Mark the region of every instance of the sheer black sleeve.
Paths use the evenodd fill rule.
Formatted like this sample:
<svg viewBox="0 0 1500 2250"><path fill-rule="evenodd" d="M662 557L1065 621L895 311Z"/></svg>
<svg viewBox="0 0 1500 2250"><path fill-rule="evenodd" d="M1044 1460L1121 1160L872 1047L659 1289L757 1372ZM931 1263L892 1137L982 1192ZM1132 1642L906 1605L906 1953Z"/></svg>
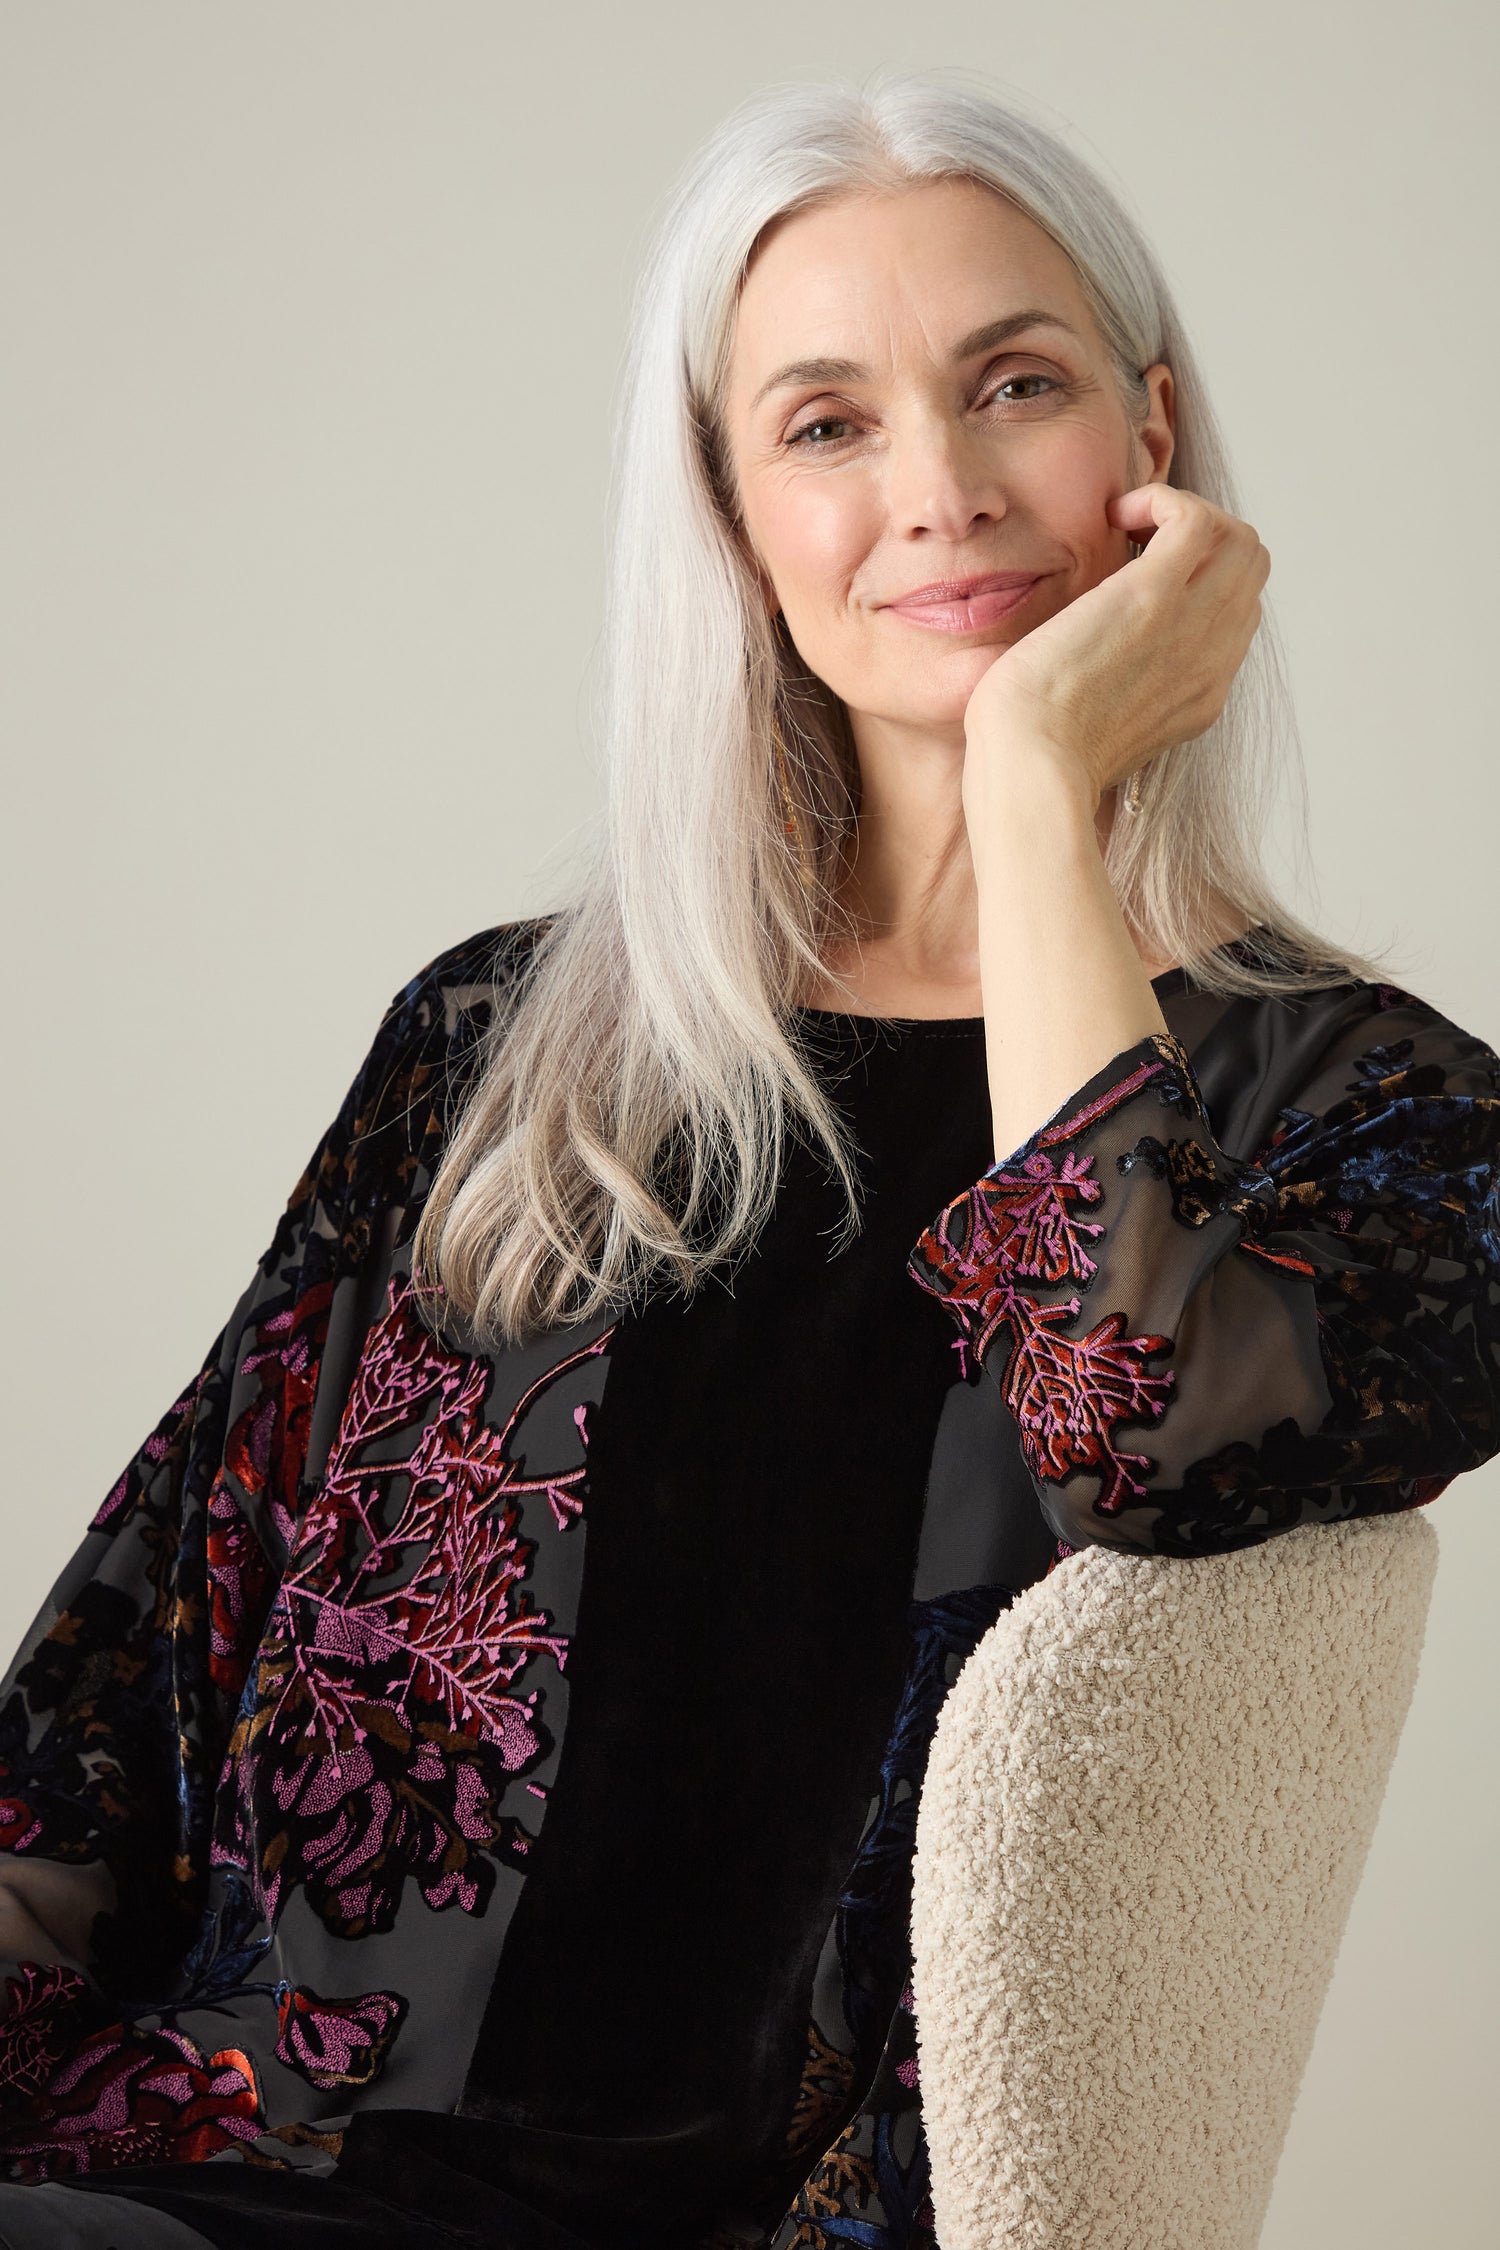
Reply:
<svg viewBox="0 0 1500 2250"><path fill-rule="evenodd" d="M214 1804L242 1694L309 1490L309 1441L317 1421L336 1421L368 1310L369 1288L425 1164L436 1160L449 1073L467 1058L476 1030L460 1004L479 989L504 929L441 957L392 999L362 1065L276 1219L268 1245L197 1367L80 1530L79 1543L0 1680L0 1868L47 1861L49 1889L85 1942L58 1946L71 1961L0 1962L12 1985L0 2037L0 2095L17 2093L16 2052L44 2057L60 2017L84 2001L117 2011L141 1992L164 1989L198 1937L208 1894Z"/></svg>
<svg viewBox="0 0 1500 2250"><path fill-rule="evenodd" d="M1089 1543L1193 1557L1250 1545L1298 1525L1415 1507L1500 1450L1500 1061L1492 1049L1408 993L1369 985L1370 1011L1341 1024L1285 1101L1263 1146L1240 1158L1218 1141L1188 1051L1174 1034L1151 1034L1112 1058L1013 1153L952 1199L917 1242L907 1265L912 1278L947 1304L977 1360L1001 1382L1043 1512L1065 1555Z"/></svg>

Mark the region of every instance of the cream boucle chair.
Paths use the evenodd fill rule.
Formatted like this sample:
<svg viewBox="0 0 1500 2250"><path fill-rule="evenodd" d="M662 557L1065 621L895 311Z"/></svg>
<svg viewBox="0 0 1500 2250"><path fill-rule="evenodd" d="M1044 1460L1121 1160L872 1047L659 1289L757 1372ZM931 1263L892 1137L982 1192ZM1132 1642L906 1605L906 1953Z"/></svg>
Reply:
<svg viewBox="0 0 1500 2250"><path fill-rule="evenodd" d="M998 1618L962 1669L941 1710L919 1808L913 1899L914 1999L938 2241L952 2250L1245 2250L1257 2243L1290 2118L1415 1683L1437 1559L1438 1537L1425 1515L1406 1513L1296 1529L1233 1555L1186 1561L1090 1547L1067 1559Z"/></svg>

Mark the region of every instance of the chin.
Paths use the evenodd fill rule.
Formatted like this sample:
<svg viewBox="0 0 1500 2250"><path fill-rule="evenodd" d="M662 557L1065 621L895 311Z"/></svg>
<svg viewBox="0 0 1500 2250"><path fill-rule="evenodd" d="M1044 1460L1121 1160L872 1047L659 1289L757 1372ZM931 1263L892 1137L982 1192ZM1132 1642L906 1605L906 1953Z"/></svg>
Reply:
<svg viewBox="0 0 1500 2250"><path fill-rule="evenodd" d="M853 717L867 716L894 726L937 733L963 729L969 700L991 666L1014 642L993 642L934 652L939 660L929 659L917 677L863 680L846 691L825 679Z"/></svg>
<svg viewBox="0 0 1500 2250"><path fill-rule="evenodd" d="M936 736L947 734L962 735L965 725L968 695L881 707L877 714L887 725Z"/></svg>

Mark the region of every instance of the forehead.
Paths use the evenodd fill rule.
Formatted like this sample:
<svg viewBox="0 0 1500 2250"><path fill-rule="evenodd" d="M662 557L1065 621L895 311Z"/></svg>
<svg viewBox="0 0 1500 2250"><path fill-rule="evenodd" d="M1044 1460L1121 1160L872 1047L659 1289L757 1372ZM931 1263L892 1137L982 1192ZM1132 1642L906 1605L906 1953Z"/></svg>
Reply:
<svg viewBox="0 0 1500 2250"><path fill-rule="evenodd" d="M1045 306L1089 337L1094 329L1082 284L1070 258L1037 223L995 191L969 179L941 179L890 191L850 191L772 222L757 244L740 294L731 348L731 388L754 388L772 367L793 356L843 357L876 365L903 341L915 340L939 352L954 338L1023 306Z"/></svg>

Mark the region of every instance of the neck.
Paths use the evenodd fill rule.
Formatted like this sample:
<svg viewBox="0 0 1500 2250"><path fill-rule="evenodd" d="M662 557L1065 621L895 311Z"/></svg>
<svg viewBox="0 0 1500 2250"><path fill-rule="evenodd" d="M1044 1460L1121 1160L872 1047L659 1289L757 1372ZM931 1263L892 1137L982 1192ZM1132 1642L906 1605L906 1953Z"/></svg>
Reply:
<svg viewBox="0 0 1500 2250"><path fill-rule="evenodd" d="M856 837L836 899L852 925L853 940L831 966L848 980L974 995L979 983L978 898L962 795L965 748L963 728L924 732L850 714L860 772L861 804ZM1106 791L1095 819L1099 848L1104 852L1116 813L1117 791ZM1151 975L1172 964L1150 963Z"/></svg>

